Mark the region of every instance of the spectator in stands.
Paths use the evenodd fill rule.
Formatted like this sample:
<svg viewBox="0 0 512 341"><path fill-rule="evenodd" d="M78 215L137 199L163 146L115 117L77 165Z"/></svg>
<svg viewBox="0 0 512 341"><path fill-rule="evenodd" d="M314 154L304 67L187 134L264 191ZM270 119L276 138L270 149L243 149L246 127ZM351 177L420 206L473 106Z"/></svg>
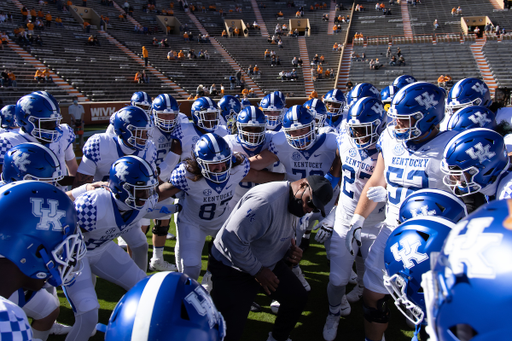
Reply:
<svg viewBox="0 0 512 341"><path fill-rule="evenodd" d="M210 87L209 91L209 95L212 96L217 96L218 94L218 92L215 84L212 84Z"/></svg>
<svg viewBox="0 0 512 341"><path fill-rule="evenodd" d="M53 80L51 76L51 74L49 68L45 68L43 71L43 75L45 82L52 82Z"/></svg>
<svg viewBox="0 0 512 341"><path fill-rule="evenodd" d="M387 51L386 53L386 57L389 58L391 57L391 52L392 54L391 49L391 45L388 45Z"/></svg>
<svg viewBox="0 0 512 341"><path fill-rule="evenodd" d="M253 69L254 76L255 75L260 75L260 71L258 65L255 65Z"/></svg>
<svg viewBox="0 0 512 341"><path fill-rule="evenodd" d="M144 47L146 46L142 46L142 55L145 63L145 67L148 67L149 59L149 55L148 50Z"/></svg>
<svg viewBox="0 0 512 341"><path fill-rule="evenodd" d="M336 41L333 45L333 51L338 51L338 44Z"/></svg>
<svg viewBox="0 0 512 341"><path fill-rule="evenodd" d="M270 66L272 67L277 65L277 60L276 55L272 55L271 58Z"/></svg>
<svg viewBox="0 0 512 341"><path fill-rule="evenodd" d="M295 29L294 29L293 33L291 35L292 37L296 37L295 38L299 36L299 33L297 28Z"/></svg>
<svg viewBox="0 0 512 341"><path fill-rule="evenodd" d="M56 27L57 26L63 27L63 25L62 20L60 16L57 16L55 20Z"/></svg>
<svg viewBox="0 0 512 341"><path fill-rule="evenodd" d="M137 71L134 77L134 81L140 84L143 83L142 76L142 72L138 71Z"/></svg>
<svg viewBox="0 0 512 341"><path fill-rule="evenodd" d="M190 40L189 37L188 32L185 31L183 34L183 38L185 42L188 42Z"/></svg>
<svg viewBox="0 0 512 341"><path fill-rule="evenodd" d="M298 62L297 57L293 57L292 61L291 62L292 66L294 67L298 67Z"/></svg>
<svg viewBox="0 0 512 341"><path fill-rule="evenodd" d="M303 62L302 58L300 56L298 59L298 67L301 68L302 68Z"/></svg>
<svg viewBox="0 0 512 341"><path fill-rule="evenodd" d="M26 25L29 37L30 36L32 36L34 32L34 25L30 19Z"/></svg>
<svg viewBox="0 0 512 341"><path fill-rule="evenodd" d="M477 26L476 26L473 31L477 37L481 37L481 33L480 35L481 32L479 27Z"/></svg>
<svg viewBox="0 0 512 341"><path fill-rule="evenodd" d="M205 96L204 86L201 84L200 83L196 89L196 96L200 97Z"/></svg>
<svg viewBox="0 0 512 341"><path fill-rule="evenodd" d="M280 11L276 14L276 18L283 18L284 16L285 15L281 12L283 11Z"/></svg>
<svg viewBox="0 0 512 341"><path fill-rule="evenodd" d="M451 11L451 15L454 16L456 15L456 7L453 7Z"/></svg>
<svg viewBox="0 0 512 341"><path fill-rule="evenodd" d="M259 24L255 21L254 20L252 27L255 29L260 29L260 28Z"/></svg>
<svg viewBox="0 0 512 341"><path fill-rule="evenodd" d="M438 85L439 87L443 87L443 89L446 85L446 79L444 75L440 75L438 79L437 80Z"/></svg>
<svg viewBox="0 0 512 341"><path fill-rule="evenodd" d="M178 60L183 60L185 59L185 55L183 51L184 50L180 50L177 56L178 58Z"/></svg>
<svg viewBox="0 0 512 341"><path fill-rule="evenodd" d="M319 60L319 64L322 65L325 63L325 57L322 55L320 55Z"/></svg>
<svg viewBox="0 0 512 341"><path fill-rule="evenodd" d="M282 39L278 39L278 48L283 48L283 43Z"/></svg>
<svg viewBox="0 0 512 341"><path fill-rule="evenodd" d="M224 29L222 32L221 36L223 37L227 37L228 35L226 30Z"/></svg>
<svg viewBox="0 0 512 341"><path fill-rule="evenodd" d="M9 82L8 86L12 86L13 88L17 88L17 86L16 75L12 72L14 71L10 70L8 72Z"/></svg>
<svg viewBox="0 0 512 341"><path fill-rule="evenodd" d="M269 43L273 43L273 40L270 34L269 34L267 38L267 42Z"/></svg>
<svg viewBox="0 0 512 341"><path fill-rule="evenodd" d="M36 69L36 71L34 75L34 80L37 81L38 85L41 81L42 82L44 83L45 81L42 70L38 69Z"/></svg>
<svg viewBox="0 0 512 341"><path fill-rule="evenodd" d="M10 86L10 82L9 78L8 71L7 69L3 69L5 70L0 73L0 83L2 88L5 87Z"/></svg>
<svg viewBox="0 0 512 341"><path fill-rule="evenodd" d="M326 80L328 78L330 78L331 74L331 70L327 68L325 72L325 76Z"/></svg>
<svg viewBox="0 0 512 341"><path fill-rule="evenodd" d="M50 12L47 12L45 19L46 19L46 27L51 27L52 20L52 16L51 16Z"/></svg>
<svg viewBox="0 0 512 341"><path fill-rule="evenodd" d="M235 76L237 85L240 86L242 81L242 69L240 69L236 72Z"/></svg>
<svg viewBox="0 0 512 341"><path fill-rule="evenodd" d="M83 26L84 30L86 33L90 33L90 23L86 21L84 21Z"/></svg>
<svg viewBox="0 0 512 341"><path fill-rule="evenodd" d="M317 69L313 67L311 69L311 77L313 81L316 81L317 80L318 72L317 74Z"/></svg>
<svg viewBox="0 0 512 341"><path fill-rule="evenodd" d="M240 35L240 29L237 27L235 27L234 32L235 35L238 36Z"/></svg>
<svg viewBox="0 0 512 341"><path fill-rule="evenodd" d="M235 76L231 76L229 77L230 85L230 90L233 90L235 88L236 84L236 78Z"/></svg>
<svg viewBox="0 0 512 341"><path fill-rule="evenodd" d="M439 26L438 21L436 18L433 24L434 28L435 31Z"/></svg>
<svg viewBox="0 0 512 341"><path fill-rule="evenodd" d="M329 18L327 13L324 13L322 16L322 21L329 21Z"/></svg>
<svg viewBox="0 0 512 341"><path fill-rule="evenodd" d="M374 59L371 59L369 63L369 68L371 69L375 69L375 63Z"/></svg>
<svg viewBox="0 0 512 341"><path fill-rule="evenodd" d="M318 79L322 79L323 77L323 67L319 64L317 67L316 71L317 73L317 77Z"/></svg>
<svg viewBox="0 0 512 341"><path fill-rule="evenodd" d="M396 66L397 62L397 59L395 55L394 55L390 58L389 65L392 66Z"/></svg>
<svg viewBox="0 0 512 341"><path fill-rule="evenodd" d="M39 18L37 18L35 22L35 29L38 30L42 31L44 30L44 26L43 21Z"/></svg>
<svg viewBox="0 0 512 341"><path fill-rule="evenodd" d="M398 62L398 66L404 66L406 65L404 56L403 55L399 57Z"/></svg>
<svg viewBox="0 0 512 341"><path fill-rule="evenodd" d="M264 52L264 59L266 59L270 57L270 52L267 48Z"/></svg>
<svg viewBox="0 0 512 341"><path fill-rule="evenodd" d="M456 12L456 13L458 16L462 15L462 11L460 6L458 6Z"/></svg>

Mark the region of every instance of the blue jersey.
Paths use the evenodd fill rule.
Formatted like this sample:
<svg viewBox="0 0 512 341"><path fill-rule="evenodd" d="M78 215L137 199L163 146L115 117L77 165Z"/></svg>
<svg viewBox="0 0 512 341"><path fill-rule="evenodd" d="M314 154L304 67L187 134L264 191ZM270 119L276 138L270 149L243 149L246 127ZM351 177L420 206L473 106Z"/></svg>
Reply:
<svg viewBox="0 0 512 341"><path fill-rule="evenodd" d="M446 145L451 138L458 133L455 131L448 131L440 133L431 140L421 144L404 143L393 138L390 129L394 129L394 127L388 127L380 136L377 144L377 148L382 154L385 165L384 175L387 184L388 198L386 210L386 223L390 226L396 226L398 219L400 206L407 196L420 189L427 188L439 189L449 191L451 190L443 183L444 174L440 171L440 164L443 157L443 152Z"/></svg>
<svg viewBox="0 0 512 341"><path fill-rule="evenodd" d="M171 183L185 193L184 197L180 198L181 210L178 217L184 216L187 220L195 223L213 236L219 230L231 211L229 203L233 197L238 183L248 174L250 167L250 163L245 157L241 165L231 168L228 180L223 183L217 184L203 178L197 181L192 181L193 175L186 170L186 164L182 163L174 169L171 175Z"/></svg>
<svg viewBox="0 0 512 341"><path fill-rule="evenodd" d="M298 150L290 146L283 131L281 131L273 136L272 140L269 147L269 151L275 154L279 159L286 171L287 179L292 182L306 177L310 175L319 175L323 176L329 171L336 156L337 143L335 135L330 133L320 135L309 149L305 150Z"/></svg>

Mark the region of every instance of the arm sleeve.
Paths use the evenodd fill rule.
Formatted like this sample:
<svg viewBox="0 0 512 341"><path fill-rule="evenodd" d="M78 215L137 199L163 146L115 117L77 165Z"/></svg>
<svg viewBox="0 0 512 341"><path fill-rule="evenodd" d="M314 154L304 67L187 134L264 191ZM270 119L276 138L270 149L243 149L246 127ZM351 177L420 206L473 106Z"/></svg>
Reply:
<svg viewBox="0 0 512 341"><path fill-rule="evenodd" d="M269 203L259 198L250 198L241 205L228 221L224 232L221 237L224 247L224 252L229 253L233 264L237 267L253 276L258 272L262 265L253 253L251 247L251 242L260 238L265 234L272 219L272 214Z"/></svg>

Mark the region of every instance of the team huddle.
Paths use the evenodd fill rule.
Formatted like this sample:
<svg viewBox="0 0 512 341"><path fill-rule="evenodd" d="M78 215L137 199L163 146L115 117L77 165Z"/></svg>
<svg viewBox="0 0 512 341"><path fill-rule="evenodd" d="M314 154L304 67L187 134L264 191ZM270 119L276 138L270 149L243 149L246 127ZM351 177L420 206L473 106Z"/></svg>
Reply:
<svg viewBox="0 0 512 341"><path fill-rule="evenodd" d="M217 103L207 96L193 102L189 120L171 95L161 94L152 100L145 92L134 92L130 105L114 113L105 132L92 135L84 145L80 166L75 159L73 130L62 119L58 102L49 92L36 91L1 109L0 162L2 175L0 191L0 268L13 279L0 283L0 334L15 340L47 340L50 334L67 334L66 341L86 341L100 329L108 340L167 340L181 338L199 340L240 340L253 296L242 293L228 305L226 285L234 278L255 292L262 290L274 299L270 307L278 316L267 340L287 341L297 323L311 287L299 266L315 229L315 241L324 244L330 266L323 340L336 340L340 317L351 314L351 304L362 300L365 341L381 341L389 324L389 297L415 328L415 337L424 340L492 340L508 338L507 314L502 312L509 296L510 271L506 255L512 251L512 185L506 133L511 123L507 110L498 115L489 109L492 102L487 84L475 78L460 79L449 92L430 83L420 82L410 76L401 76L381 91L368 83L358 84L346 94L335 88L323 96L287 108L285 96L279 91L266 95L256 107L227 94ZM107 326L97 325L100 306L95 289L96 275L128 291L115 308ZM56 323L59 314L57 287L61 286L76 318L72 327ZM163 252L172 217L176 226L175 265L165 260ZM206 236L212 236L208 268L199 285ZM293 303L276 288L287 285L293 295L304 297ZM149 261L146 233L152 225L153 255ZM349 282L357 285L346 293ZM160 272L148 277L148 269Z"/></svg>

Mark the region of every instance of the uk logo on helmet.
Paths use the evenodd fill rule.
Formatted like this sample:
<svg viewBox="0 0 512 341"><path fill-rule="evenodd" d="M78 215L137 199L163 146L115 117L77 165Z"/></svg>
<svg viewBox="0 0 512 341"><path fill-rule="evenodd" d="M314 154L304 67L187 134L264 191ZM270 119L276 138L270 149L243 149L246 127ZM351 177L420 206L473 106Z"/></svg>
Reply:
<svg viewBox="0 0 512 341"><path fill-rule="evenodd" d="M428 210L429 207L427 205L423 205L418 209L414 209L410 210L412 217L425 216L434 216L436 215L436 211L434 210Z"/></svg>
<svg viewBox="0 0 512 341"><path fill-rule="evenodd" d="M455 275L462 274L467 267L466 273L469 278L486 278L490 279L495 278L496 272L492 264L491 260L486 257L487 251L500 244L503 237L502 233L485 233L484 230L491 225L494 219L493 217L484 217L480 218L475 218L466 223L456 225L452 230L446 242L444 249L444 253L448 255L451 268ZM459 234L463 229L467 229L465 234Z"/></svg>
<svg viewBox="0 0 512 341"><path fill-rule="evenodd" d="M392 245L390 249L394 257L397 262L402 261L403 265L408 269L412 268L415 264L411 260L415 260L417 265L418 264L430 258L426 254L417 252L418 248L421 244L417 239L413 243L408 239L404 239ZM399 251L399 242L402 248Z"/></svg>
<svg viewBox="0 0 512 341"><path fill-rule="evenodd" d="M26 158L30 157L29 156L29 154L18 151L13 156L13 162L16 167L20 170L26 172L27 170L26 166L32 162Z"/></svg>
<svg viewBox="0 0 512 341"><path fill-rule="evenodd" d="M32 214L36 217L40 218L40 222L36 225L36 229L41 230L50 230L52 225L52 231L62 231L63 227L60 221L67 213L63 210L58 210L58 206L59 204L58 200L54 200L50 199L47 200L49 208L43 208L44 198L30 198L32 205Z"/></svg>
<svg viewBox="0 0 512 341"><path fill-rule="evenodd" d="M383 105L379 103L375 103L372 107L371 109L376 113L380 115L384 113L384 109Z"/></svg>
<svg viewBox="0 0 512 341"><path fill-rule="evenodd" d="M477 124L481 127L483 127L487 124L491 123L493 121L486 116L488 115L479 111L468 117L469 121L470 120L475 124Z"/></svg>
<svg viewBox="0 0 512 341"><path fill-rule="evenodd" d="M122 181L126 181L126 176L130 173L127 171L128 167L128 166L124 164L120 163L120 164L116 166L115 171L116 169L116 176Z"/></svg>
<svg viewBox="0 0 512 341"><path fill-rule="evenodd" d="M424 106L426 110L430 109L430 108L435 106L440 102L434 99L435 95L434 94L430 95L429 94L428 92L425 92L419 96L415 97L415 99L418 103L419 105Z"/></svg>
<svg viewBox="0 0 512 341"><path fill-rule="evenodd" d="M483 95L488 91L482 83L475 83L471 88L477 92L478 92L482 95Z"/></svg>
<svg viewBox="0 0 512 341"><path fill-rule="evenodd" d="M198 314L202 316L207 316L210 328L213 328L217 322L217 319L215 315L215 310L212 299L207 295L205 293L203 288L197 287L195 290L187 295L184 300L195 308Z"/></svg>
<svg viewBox="0 0 512 341"><path fill-rule="evenodd" d="M480 142L473 147L469 148L466 152L471 158L475 160L478 159L480 163L481 162L485 161L486 159L490 159L496 155L496 153L490 151L491 145L487 145L483 146L484 145Z"/></svg>

